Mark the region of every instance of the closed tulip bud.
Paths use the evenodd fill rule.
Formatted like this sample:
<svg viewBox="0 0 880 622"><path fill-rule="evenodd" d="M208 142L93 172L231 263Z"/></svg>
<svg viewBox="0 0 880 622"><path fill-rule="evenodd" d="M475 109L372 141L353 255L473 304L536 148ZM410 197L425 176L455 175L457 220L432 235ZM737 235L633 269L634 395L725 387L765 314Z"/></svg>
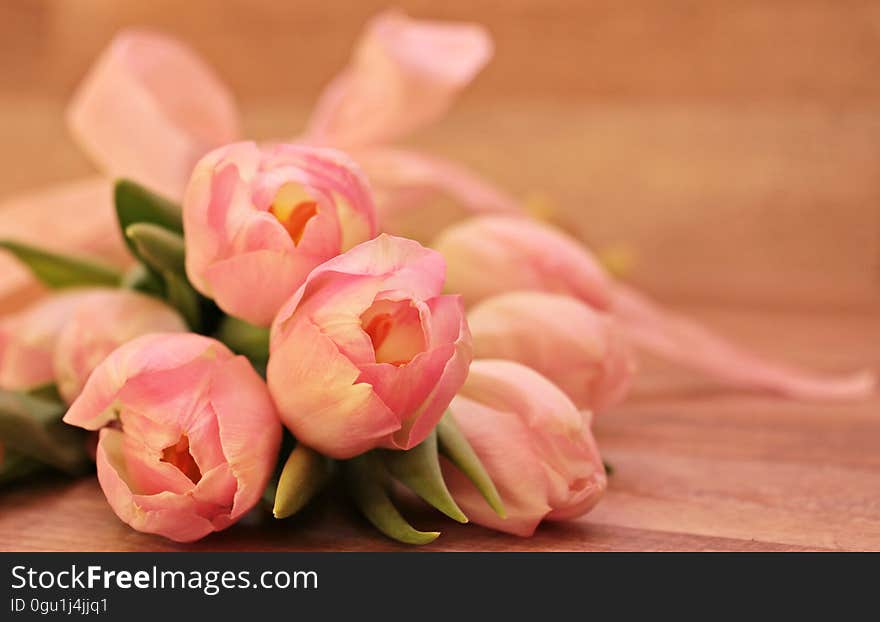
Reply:
<svg viewBox="0 0 880 622"><path fill-rule="evenodd" d="M267 380L283 421L300 441L324 454L337 458L348 458L376 447L407 450L419 444L433 429L466 376L471 357L471 342L459 297L441 294L445 268L441 255L412 241L383 234L320 266L310 274L306 282L283 307L272 325Z"/></svg>
<svg viewBox="0 0 880 622"><path fill-rule="evenodd" d="M490 358L511 360L533 368L561 388L579 408L601 413L625 398L635 369L635 363L631 350L612 317L605 313L594 310L579 300L563 295L524 291L494 296L476 305L468 314L468 322L473 338L474 356L479 359Z"/></svg>
<svg viewBox="0 0 880 622"><path fill-rule="evenodd" d="M596 308L605 309L611 305L611 291L609 279L602 268L578 242L551 227L523 217L495 215L475 217L446 229L432 244L447 260L447 289L461 294L465 303L469 307L491 296L515 290L530 290L569 294L582 299Z"/></svg>
<svg viewBox="0 0 880 622"><path fill-rule="evenodd" d="M179 541L193 541L236 522L259 501L274 468L281 440L281 426L265 384L244 356L236 356L218 341L191 333L153 334L140 337L115 350L94 371L64 419L67 423L100 432L96 460L99 482L116 516L137 530L157 534Z"/></svg>
<svg viewBox="0 0 880 622"><path fill-rule="evenodd" d="M354 163L340 152L328 149L284 144L261 148L250 141L225 146L206 155L196 166L185 195L183 213L186 244L186 271L195 288L215 301L227 313L256 325L268 326L281 306L297 289L316 266L357 244L373 237L377 229L374 206L364 179Z"/></svg>
<svg viewBox="0 0 880 622"><path fill-rule="evenodd" d="M450 463L444 461L444 477L455 500L471 521L498 530L522 536L531 536L542 520L566 520L585 514L599 501L606 487L605 471L587 419L558 387L534 370L514 362L497 360L474 360L466 382L449 407L457 424L475 451L499 492L506 511L506 518L501 518L490 506L469 479Z"/></svg>
<svg viewBox="0 0 880 622"><path fill-rule="evenodd" d="M93 369L116 347L136 337L151 332L170 332L187 330L184 321L173 309L156 299L128 290L94 288L85 288L53 294L29 308L0 322L0 389L25 390L42 384L57 383L59 393L69 404L76 398Z"/></svg>

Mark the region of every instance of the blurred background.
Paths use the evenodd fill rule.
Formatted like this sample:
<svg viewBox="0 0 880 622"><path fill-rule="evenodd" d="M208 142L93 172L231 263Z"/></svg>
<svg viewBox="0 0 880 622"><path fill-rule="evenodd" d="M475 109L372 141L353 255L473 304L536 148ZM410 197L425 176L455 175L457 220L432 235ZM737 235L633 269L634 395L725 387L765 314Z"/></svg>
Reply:
<svg viewBox="0 0 880 622"><path fill-rule="evenodd" d="M689 303L767 308L877 310L880 296L880 2L850 0L635 0L631 2L550 0L449 0L443 3L415 0L393 3L414 16L477 21L489 27L497 46L494 60L443 121L410 141L468 164L521 197L551 207L597 250L609 249L632 260L632 279L656 295ZM119 28L136 25L160 29L186 41L229 83L240 102L247 134L255 139L296 135L322 87L342 67L365 20L390 4L376 1L181 0L1 0L0 19L0 225L27 207L18 196L95 171L69 139L62 119L66 101L92 61ZM58 205L58 223L77 219ZM110 222L105 235L116 235Z"/></svg>

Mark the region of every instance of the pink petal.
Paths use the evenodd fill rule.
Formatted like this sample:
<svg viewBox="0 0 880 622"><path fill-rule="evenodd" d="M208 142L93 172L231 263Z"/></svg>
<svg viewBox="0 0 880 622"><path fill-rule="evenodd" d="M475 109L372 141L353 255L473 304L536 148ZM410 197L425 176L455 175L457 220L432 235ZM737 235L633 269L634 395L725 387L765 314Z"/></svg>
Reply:
<svg viewBox="0 0 880 622"><path fill-rule="evenodd" d="M208 66L189 49L171 38L147 31L129 30L117 35L95 64L78 89L68 109L68 124L75 138L101 169L110 176L131 178L161 193L178 199L195 162L210 149L234 140L239 134L237 110L231 94Z"/></svg>
<svg viewBox="0 0 880 622"><path fill-rule="evenodd" d="M375 446L379 440L400 428L400 423L393 413L378 398L370 385L358 381L360 370L340 353L333 341L308 319L299 321L295 319L286 328L284 338L280 338L273 327L272 346L267 372L269 389L285 424L298 439L320 452L338 459L349 458Z"/></svg>
<svg viewBox="0 0 880 622"><path fill-rule="evenodd" d="M528 219L508 216L479 216L444 230L433 245L447 261L447 291L461 294L467 307L491 296L514 290L531 290L570 294L583 299L595 308L604 309L610 305L610 282L603 269L580 243L554 228Z"/></svg>
<svg viewBox="0 0 880 622"><path fill-rule="evenodd" d="M804 400L837 400L864 399L876 391L876 376L867 371L839 377L823 376L785 365L770 362L719 337L692 320L661 308L641 294L620 282L613 287L614 305L613 309L628 337L637 345L664 358L709 375L720 381L739 388L771 391L790 398Z"/></svg>
<svg viewBox="0 0 880 622"><path fill-rule="evenodd" d="M228 467L238 484L233 507L229 514L231 519L235 520L253 507L260 499L276 464L281 438L281 427L279 418L266 385L244 357L239 356L219 364L213 375L210 391L210 399L218 422L220 439Z"/></svg>
<svg viewBox="0 0 880 622"><path fill-rule="evenodd" d="M475 357L480 358L497 358L515 361L534 369L555 383L581 408L601 413L622 400L627 393L635 368L635 363L625 338L611 317L570 296L531 291L517 291L491 297L476 305L467 316L473 337Z"/></svg>
<svg viewBox="0 0 880 622"><path fill-rule="evenodd" d="M491 39L483 27L473 24L414 20L397 11L386 11L371 20L358 44L348 67L326 88L315 109L308 132L310 138L316 142L344 147L359 146L391 141L442 117L459 91L468 84L489 60L493 52Z"/></svg>
<svg viewBox="0 0 880 622"><path fill-rule="evenodd" d="M95 289L78 289L54 294L17 313L0 319L0 388L11 390L25 390L54 381L53 358L58 340L65 326L73 316L77 307L95 293Z"/></svg>
<svg viewBox="0 0 880 622"><path fill-rule="evenodd" d="M110 410L119 393L131 379L144 375L175 371L210 352L211 357L231 357L232 353L223 345L210 338L190 333L153 333L135 339L118 348L103 361L90 376L81 394L73 403L64 418L66 423L92 430L97 430L113 419L115 414ZM182 377L175 383L154 383L145 393L163 390L155 395L157 400L164 399L161 395L167 395L169 400L180 393ZM135 398L138 389L130 388L131 397Z"/></svg>
<svg viewBox="0 0 880 622"><path fill-rule="evenodd" d="M169 492L156 494L157 500L143 495L134 496L123 475L126 471L125 461L122 455L122 443L123 435L120 431L112 429L102 429L96 455L96 462L99 482L112 509L122 521L142 532L158 534L177 541L186 542L197 540L212 532L214 528L210 521L192 512L192 499ZM146 509L142 506L151 504L154 508Z"/></svg>
<svg viewBox="0 0 880 622"><path fill-rule="evenodd" d="M353 153L368 176L375 194L380 224L383 231L429 243L440 230L460 219L471 215L497 213L522 214L518 200L461 165L448 160L409 150L386 148L368 148Z"/></svg>

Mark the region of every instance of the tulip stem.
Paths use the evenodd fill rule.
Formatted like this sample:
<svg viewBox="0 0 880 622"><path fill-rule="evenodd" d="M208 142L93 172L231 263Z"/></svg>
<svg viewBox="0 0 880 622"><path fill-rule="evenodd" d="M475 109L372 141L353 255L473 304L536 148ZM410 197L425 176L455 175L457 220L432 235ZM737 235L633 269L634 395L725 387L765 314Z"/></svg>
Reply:
<svg viewBox="0 0 880 622"><path fill-rule="evenodd" d="M436 427L440 452L449 459L475 486L495 513L502 518L506 518L506 510L495 485L479 458L456 423L451 413L447 412Z"/></svg>
<svg viewBox="0 0 880 622"><path fill-rule="evenodd" d="M405 520L394 505L388 493L390 485L390 478L380 458L372 452L357 457L344 463L346 478L354 501L367 520L386 536L406 544L428 544L439 536L440 532L422 532L415 529Z"/></svg>
<svg viewBox="0 0 880 622"><path fill-rule="evenodd" d="M404 484L434 508L460 523L467 523L468 519L456 503L449 491L444 481L439 461L437 435L435 429L423 442L408 451L381 450L385 465L392 476Z"/></svg>

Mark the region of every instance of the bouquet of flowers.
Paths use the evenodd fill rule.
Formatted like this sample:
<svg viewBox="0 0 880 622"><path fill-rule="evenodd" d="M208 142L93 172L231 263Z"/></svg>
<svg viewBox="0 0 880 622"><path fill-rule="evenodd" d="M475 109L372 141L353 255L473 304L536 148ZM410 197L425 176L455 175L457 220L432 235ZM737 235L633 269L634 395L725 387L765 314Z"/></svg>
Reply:
<svg viewBox="0 0 880 622"><path fill-rule="evenodd" d="M394 146L396 140L438 119L492 56L491 38L479 25L420 21L389 11L370 21L347 67L326 87L302 136L260 144L241 138L233 98L211 70L185 46L160 34L129 30L116 36L82 83L69 108L70 130L108 179L108 192L62 206L66 219L95 210L95 202L112 201L121 234L134 262L123 270L92 259L65 256L8 239L0 243L55 292L0 323L0 479L10 481L49 467L73 474L90 471L92 460L112 511L135 529L180 541L193 541L231 525L265 501L279 520L297 513L326 486L344 486L366 519L391 538L419 545L440 535L417 530L399 513L392 491L400 483L447 517L529 537L542 520L566 520L586 513L601 499L608 477L591 430L591 421L624 399L636 370L634 351L641 348L740 389L769 391L794 399L851 399L871 394L875 379L867 372L831 379L767 361L656 305L611 275L578 240L530 215L521 202L455 162Z"/></svg>

